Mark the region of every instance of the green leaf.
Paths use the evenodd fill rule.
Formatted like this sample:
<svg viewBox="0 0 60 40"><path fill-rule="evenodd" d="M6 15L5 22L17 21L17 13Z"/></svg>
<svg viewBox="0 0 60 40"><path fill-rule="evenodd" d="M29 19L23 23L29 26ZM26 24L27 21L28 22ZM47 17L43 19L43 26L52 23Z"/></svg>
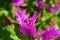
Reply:
<svg viewBox="0 0 60 40"><path fill-rule="evenodd" d="M7 31L11 32L10 33L10 37L15 40L20 40L16 35L15 31L14 30L15 26L14 28L14 25L10 26L6 26Z"/></svg>

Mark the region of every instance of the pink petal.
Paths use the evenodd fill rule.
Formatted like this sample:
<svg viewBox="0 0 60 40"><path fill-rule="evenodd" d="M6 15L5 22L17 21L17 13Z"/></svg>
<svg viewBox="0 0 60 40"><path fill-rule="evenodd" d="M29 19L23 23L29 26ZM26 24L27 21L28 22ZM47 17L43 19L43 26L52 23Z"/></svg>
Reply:
<svg viewBox="0 0 60 40"><path fill-rule="evenodd" d="M34 24L38 17L41 13L43 11L38 11L40 12L35 13L31 19L32 19L31 24L33 21L33 25Z"/></svg>
<svg viewBox="0 0 60 40"><path fill-rule="evenodd" d="M15 0L18 2L13 2L13 4L11 5L16 6L22 6L20 5L24 4L24 0Z"/></svg>
<svg viewBox="0 0 60 40"><path fill-rule="evenodd" d="M17 21L21 24L23 24L21 23L29 17L25 14L25 11L24 13L25 10L23 11L16 8L15 10L16 16Z"/></svg>
<svg viewBox="0 0 60 40"><path fill-rule="evenodd" d="M52 20L52 24L51 24L49 29L47 30L53 30L54 28L54 20Z"/></svg>

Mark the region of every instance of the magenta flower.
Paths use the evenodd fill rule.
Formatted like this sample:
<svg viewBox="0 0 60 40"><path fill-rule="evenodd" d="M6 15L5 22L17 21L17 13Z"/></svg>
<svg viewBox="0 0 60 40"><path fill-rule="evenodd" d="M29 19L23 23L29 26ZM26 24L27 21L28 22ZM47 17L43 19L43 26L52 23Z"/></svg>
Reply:
<svg viewBox="0 0 60 40"><path fill-rule="evenodd" d="M24 10L20 10L16 9L15 12L17 17L16 18L19 23L20 28L20 32L26 36L33 35L31 36L36 37L36 28L35 28L34 24L37 18L41 12L38 12L35 14L34 15L32 18L29 18L26 14L26 9Z"/></svg>
<svg viewBox="0 0 60 40"><path fill-rule="evenodd" d="M12 25L12 22L6 17L4 17L6 25L7 24L8 25Z"/></svg>
<svg viewBox="0 0 60 40"><path fill-rule="evenodd" d="M57 7L60 8L60 2L57 2Z"/></svg>
<svg viewBox="0 0 60 40"><path fill-rule="evenodd" d="M12 25L12 22L8 19L5 20L5 21L7 25Z"/></svg>
<svg viewBox="0 0 60 40"><path fill-rule="evenodd" d="M57 10L56 7L49 7L48 9L51 14L54 14L56 11Z"/></svg>
<svg viewBox="0 0 60 40"><path fill-rule="evenodd" d="M11 5L16 6L22 6L20 5L24 4L24 0L14 0L13 4Z"/></svg>
<svg viewBox="0 0 60 40"><path fill-rule="evenodd" d="M45 7L44 6L44 2L40 0L37 2L36 3L36 7L41 8Z"/></svg>
<svg viewBox="0 0 60 40"><path fill-rule="evenodd" d="M46 29L48 30L43 30L38 33L40 37L42 37L43 40L49 40L53 38L58 38L59 34L60 34L60 30L56 29L54 29L54 21L52 21L52 23L50 27L51 28Z"/></svg>

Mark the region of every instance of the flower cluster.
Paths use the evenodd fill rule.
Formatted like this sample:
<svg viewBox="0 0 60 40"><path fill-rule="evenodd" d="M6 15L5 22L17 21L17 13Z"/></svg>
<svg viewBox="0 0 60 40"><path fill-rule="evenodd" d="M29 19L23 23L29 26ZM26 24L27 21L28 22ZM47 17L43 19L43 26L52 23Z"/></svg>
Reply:
<svg viewBox="0 0 60 40"><path fill-rule="evenodd" d="M34 37L36 37L36 29L34 25L35 22L37 18L41 12L40 11L35 14L34 15L32 18L29 18L26 14L26 9L22 10L17 9L15 10L16 16L16 18L19 23L20 28L20 32L24 34L26 36L30 35L30 34Z"/></svg>
<svg viewBox="0 0 60 40"><path fill-rule="evenodd" d="M38 32L39 36L42 37L43 40L49 40L53 38L58 38L59 34L60 34L60 30L56 29L54 29L54 21L52 21L52 23L50 27L51 28L49 28L46 30L42 30Z"/></svg>
<svg viewBox="0 0 60 40"><path fill-rule="evenodd" d="M20 32L25 36L27 36L31 35L35 38L36 37L36 33L37 33L35 25L34 25L38 17L42 12L40 11L36 12L31 18L27 16L27 13L26 15L28 8L22 10L17 8L14 10L16 15L16 19L19 23ZM58 38L60 33L60 30L59 29L55 29L54 26L54 20L52 20L52 24L51 24L50 28L49 28L45 30L40 30L38 33L38 35L40 38L41 36L43 40L49 40L53 38ZM60 2L58 2L57 5L57 7L49 6L48 9L49 12L53 14L59 9L56 9L58 7L59 8L60 8ZM45 2L44 2L41 0L37 1L39 2L35 2L35 6L41 9L43 9L44 8ZM25 0L14 0L13 5L14 6L19 6L23 5Z"/></svg>

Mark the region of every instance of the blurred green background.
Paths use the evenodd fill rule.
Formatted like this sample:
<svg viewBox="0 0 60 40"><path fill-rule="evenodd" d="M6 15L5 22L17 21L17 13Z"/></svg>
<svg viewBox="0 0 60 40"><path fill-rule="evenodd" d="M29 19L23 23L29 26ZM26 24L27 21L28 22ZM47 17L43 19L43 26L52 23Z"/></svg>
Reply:
<svg viewBox="0 0 60 40"><path fill-rule="evenodd" d="M29 36L27 37L22 34L21 34L19 29L19 25L18 22L16 21L16 17L14 12L14 10L16 7L15 6L12 6L13 0L0 0L0 40L33 40L33 37L32 36ZM50 14L47 9L48 8L48 5L55 5L56 6L56 2L58 2L59 0L52 0L50 4L50 0L43 0L45 2L45 5L43 9L36 8L36 6L35 6L35 2L37 2L37 0L25 0L25 3L21 7L18 8L23 9L27 8L28 10L27 13L29 17L32 17L35 12L37 12L38 10L43 10L43 12L41 14L38 18L35 24L37 31L41 29L47 29L50 26L51 23L51 21L53 19L55 23L55 26L54 26L55 28L60 29L60 11L57 12L52 15L52 14ZM60 38L54 39L53 40L60 40ZM7 21L8 21L10 24L7 23ZM6 21L6 20L8 20Z"/></svg>

